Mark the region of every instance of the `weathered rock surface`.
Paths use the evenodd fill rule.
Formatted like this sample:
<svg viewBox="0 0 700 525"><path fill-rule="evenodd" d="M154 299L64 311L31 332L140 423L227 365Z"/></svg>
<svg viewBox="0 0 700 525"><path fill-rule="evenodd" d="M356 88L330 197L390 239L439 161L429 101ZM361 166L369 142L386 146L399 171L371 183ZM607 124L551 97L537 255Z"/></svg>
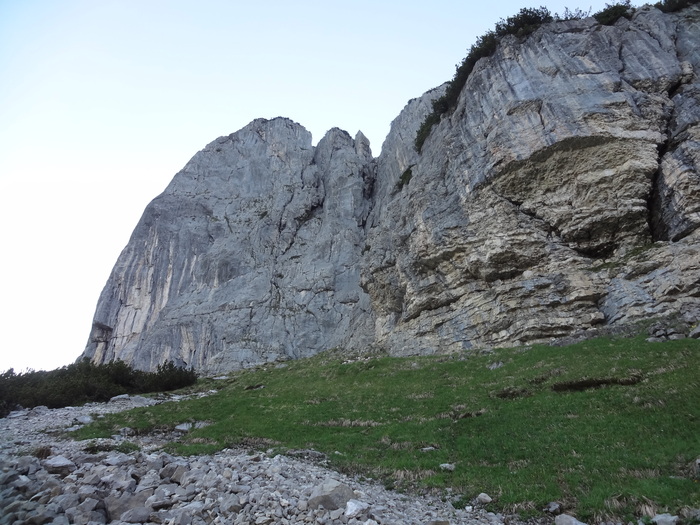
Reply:
<svg viewBox="0 0 700 525"><path fill-rule="evenodd" d="M628 323L647 318L677 315L691 323L699 317L700 256L697 229L698 181L698 47L679 43L698 39L699 10L694 8L670 17L645 7L631 21L621 20L613 27L599 26L591 19L554 24L541 29L523 43L508 38L493 57L480 61L464 87L456 112L436 126L419 155L410 152L411 145L389 136L379 159L378 186L384 189L370 216L362 277L377 316L377 342L398 353L434 352L484 346L544 341L603 324ZM425 112L408 106L416 118L401 117L402 134L418 128ZM410 168L412 179L398 190L400 175ZM666 186L679 189L674 198Z"/></svg>
<svg viewBox="0 0 700 525"><path fill-rule="evenodd" d="M435 127L419 154L414 148L415 133L443 87L410 102L394 122L379 157L373 160L366 138L331 129L315 148L307 131L289 120L255 121L239 132L216 140L196 155L147 210L116 265L97 306L92 333L84 355L100 363L117 357L146 369L169 359L212 372L271 360L307 356L332 347L361 348L375 343L397 354L446 352L486 346L544 342L607 325L623 325L656 317L696 326L700 314L700 9L698 5L667 15L648 5L612 26L601 26L592 18L546 25L522 41L507 37L493 56L479 62L468 80L455 111Z"/></svg>
<svg viewBox="0 0 700 525"><path fill-rule="evenodd" d="M329 347L357 347L369 344L374 339L369 299L359 286L359 261L364 244L362 228L368 211L372 177L369 171L372 157L367 140L359 133L355 140L339 129L330 130L316 148L312 147L310 133L287 119L257 120L239 132L216 140L196 155L148 207L121 256L100 298L87 355L100 363L118 358L142 368L152 368L167 359L210 370L221 370L282 358L307 356Z"/></svg>

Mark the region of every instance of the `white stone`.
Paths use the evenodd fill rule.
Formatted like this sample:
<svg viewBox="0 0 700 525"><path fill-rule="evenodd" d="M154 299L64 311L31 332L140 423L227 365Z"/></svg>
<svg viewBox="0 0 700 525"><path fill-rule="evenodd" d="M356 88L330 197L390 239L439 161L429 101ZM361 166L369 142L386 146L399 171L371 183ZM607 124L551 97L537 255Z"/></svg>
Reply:
<svg viewBox="0 0 700 525"><path fill-rule="evenodd" d="M486 504L491 503L492 499L488 494L484 493L480 493L477 497L476 499L479 503Z"/></svg>
<svg viewBox="0 0 700 525"><path fill-rule="evenodd" d="M369 504L355 499L352 499L347 502L344 514L349 518L355 518L359 516L370 508Z"/></svg>
<svg viewBox="0 0 700 525"><path fill-rule="evenodd" d="M61 475L66 475L73 471L77 468L75 463L69 459L61 455L56 456L46 459L43 463L43 465L49 473L53 473Z"/></svg>
<svg viewBox="0 0 700 525"><path fill-rule="evenodd" d="M677 516L666 513L660 514L653 516L652 521L657 525L675 525L679 522L679 517Z"/></svg>
<svg viewBox="0 0 700 525"><path fill-rule="evenodd" d="M560 514L556 516L554 521L555 525L587 525L582 522L578 521L577 519L570 515L566 514Z"/></svg>

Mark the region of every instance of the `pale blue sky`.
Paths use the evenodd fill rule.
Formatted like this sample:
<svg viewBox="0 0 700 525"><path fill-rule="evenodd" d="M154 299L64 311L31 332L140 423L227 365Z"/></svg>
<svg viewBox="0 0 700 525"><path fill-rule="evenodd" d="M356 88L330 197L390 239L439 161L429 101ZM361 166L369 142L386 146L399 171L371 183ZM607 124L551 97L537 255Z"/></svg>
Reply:
<svg viewBox="0 0 700 525"><path fill-rule="evenodd" d="M515 14L521 8L545 5L553 12L564 12L564 7L601 10L607 2L523 1L356 1L92 0L0 0L0 220L3 245L0 270L4 283L2 297L0 370L51 369L71 363L85 346L99 293L147 203L157 195L196 152L218 136L234 132L255 118L288 117L307 127L316 142L332 127L339 127L354 135L360 129L370 140L376 157L390 125L407 101L453 77L454 69L477 38L502 18Z"/></svg>

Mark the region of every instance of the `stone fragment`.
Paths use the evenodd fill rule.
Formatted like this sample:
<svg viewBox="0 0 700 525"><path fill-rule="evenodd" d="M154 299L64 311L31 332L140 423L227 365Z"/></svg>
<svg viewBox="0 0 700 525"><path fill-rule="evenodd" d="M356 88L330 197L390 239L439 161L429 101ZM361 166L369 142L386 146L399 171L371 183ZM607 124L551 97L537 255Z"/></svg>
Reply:
<svg viewBox="0 0 700 525"><path fill-rule="evenodd" d="M172 517L169 524L170 525L190 525L194 522L191 516L188 512L181 510L177 510L172 513Z"/></svg>
<svg viewBox="0 0 700 525"><path fill-rule="evenodd" d="M178 464L175 468L170 477L171 481L176 483L181 484L183 477L189 472L190 468L187 464Z"/></svg>
<svg viewBox="0 0 700 525"><path fill-rule="evenodd" d="M106 511L107 517L112 520L118 520L126 512L132 508L145 507L147 500L154 494L152 489L135 494L128 492L119 492L113 493L105 497L103 501Z"/></svg>
<svg viewBox="0 0 700 525"><path fill-rule="evenodd" d="M699 324L691 330L688 336L688 337L696 339L700 339L700 324Z"/></svg>
<svg viewBox="0 0 700 525"><path fill-rule="evenodd" d="M565 514L560 514L556 516L555 521L554 520L555 525L585 525L584 523L579 521L571 515Z"/></svg>
<svg viewBox="0 0 700 525"><path fill-rule="evenodd" d="M370 507L370 505L362 501L354 499L350 499L346 504L345 510L344 514L349 518L356 518L366 512Z"/></svg>
<svg viewBox="0 0 700 525"><path fill-rule="evenodd" d="M128 400L130 398L129 394L120 394L122 395L112 396L114 397L110 398L110 402L116 402Z"/></svg>
<svg viewBox="0 0 700 525"><path fill-rule="evenodd" d="M225 496L220 505L221 511L225 513L238 513L242 507L239 499L236 494L231 494L226 496Z"/></svg>
<svg viewBox="0 0 700 525"><path fill-rule="evenodd" d="M354 498L355 494L350 487L332 478L327 478L323 483L315 487L308 501L308 507L312 509L316 509L322 506L327 510L334 510L345 506L350 499Z"/></svg>
<svg viewBox="0 0 700 525"><path fill-rule="evenodd" d="M53 503L58 506L59 509L64 512L69 509L77 506L81 502L77 494L61 494L53 499Z"/></svg>
<svg viewBox="0 0 700 525"><path fill-rule="evenodd" d="M652 520L656 525L675 525L679 522L679 517L677 516L666 513L662 514L658 514L653 517Z"/></svg>
<svg viewBox="0 0 700 525"><path fill-rule="evenodd" d="M41 465L39 459L31 456L23 456L18 459L15 468L18 473L22 474L31 475L41 468ZM3 485L2 481L0 481L0 485Z"/></svg>
<svg viewBox="0 0 700 525"><path fill-rule="evenodd" d="M561 504L558 502L550 502L544 507L543 512L545 512L551 514L561 514L562 510Z"/></svg>
<svg viewBox="0 0 700 525"><path fill-rule="evenodd" d="M76 470L77 467L74 462L61 455L47 458L43 463L44 468L51 474L56 474L60 476L65 476Z"/></svg>
<svg viewBox="0 0 700 525"><path fill-rule="evenodd" d="M120 521L127 523L144 523L149 521L151 510L145 507L135 507L124 512L120 517Z"/></svg>
<svg viewBox="0 0 700 525"><path fill-rule="evenodd" d="M476 502L483 504L487 504L492 502L492 499L488 494L484 493L480 493L476 498Z"/></svg>
<svg viewBox="0 0 700 525"><path fill-rule="evenodd" d="M66 509L65 513L71 522L80 525L86 525L90 522L99 523L106 523L106 517L104 511L100 508L100 501L93 498L88 498L76 506Z"/></svg>
<svg viewBox="0 0 700 525"><path fill-rule="evenodd" d="M131 456L125 453L115 452L108 455L104 461L108 465L117 467L118 466L131 465L136 463L135 459Z"/></svg>
<svg viewBox="0 0 700 525"><path fill-rule="evenodd" d="M192 429L194 425L191 423L182 423L175 426L174 430L180 432L185 433Z"/></svg>

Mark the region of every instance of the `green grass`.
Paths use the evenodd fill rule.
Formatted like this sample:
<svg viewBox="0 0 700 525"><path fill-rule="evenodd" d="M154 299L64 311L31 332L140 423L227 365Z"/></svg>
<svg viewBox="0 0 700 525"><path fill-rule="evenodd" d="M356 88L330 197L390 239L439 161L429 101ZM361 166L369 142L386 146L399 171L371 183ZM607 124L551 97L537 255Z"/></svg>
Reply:
<svg viewBox="0 0 700 525"><path fill-rule="evenodd" d="M333 468L383 480L387 486L415 490L443 490L450 487L465 503L483 491L495 498L491 509L534 515L550 501L558 501L584 521L638 517L659 511L677 513L685 507L700 508L700 486L691 466L700 453L700 379L698 363L700 341L686 340L652 343L639 339L598 339L567 347L539 347L495 350L493 354L402 358L378 356L344 364L342 354L330 352L313 358L231 374L228 380L202 383L203 388L218 387L219 393L205 398L138 409L109 417L82 430L81 438L107 436L125 425L143 432L188 421L209 421L212 425L192 431L170 447L172 451L185 454L209 453L222 448L242 444L278 449L311 448L327 454ZM440 470L444 462L457 466L453 472ZM488 369L493 362L503 362L502 368Z"/></svg>

